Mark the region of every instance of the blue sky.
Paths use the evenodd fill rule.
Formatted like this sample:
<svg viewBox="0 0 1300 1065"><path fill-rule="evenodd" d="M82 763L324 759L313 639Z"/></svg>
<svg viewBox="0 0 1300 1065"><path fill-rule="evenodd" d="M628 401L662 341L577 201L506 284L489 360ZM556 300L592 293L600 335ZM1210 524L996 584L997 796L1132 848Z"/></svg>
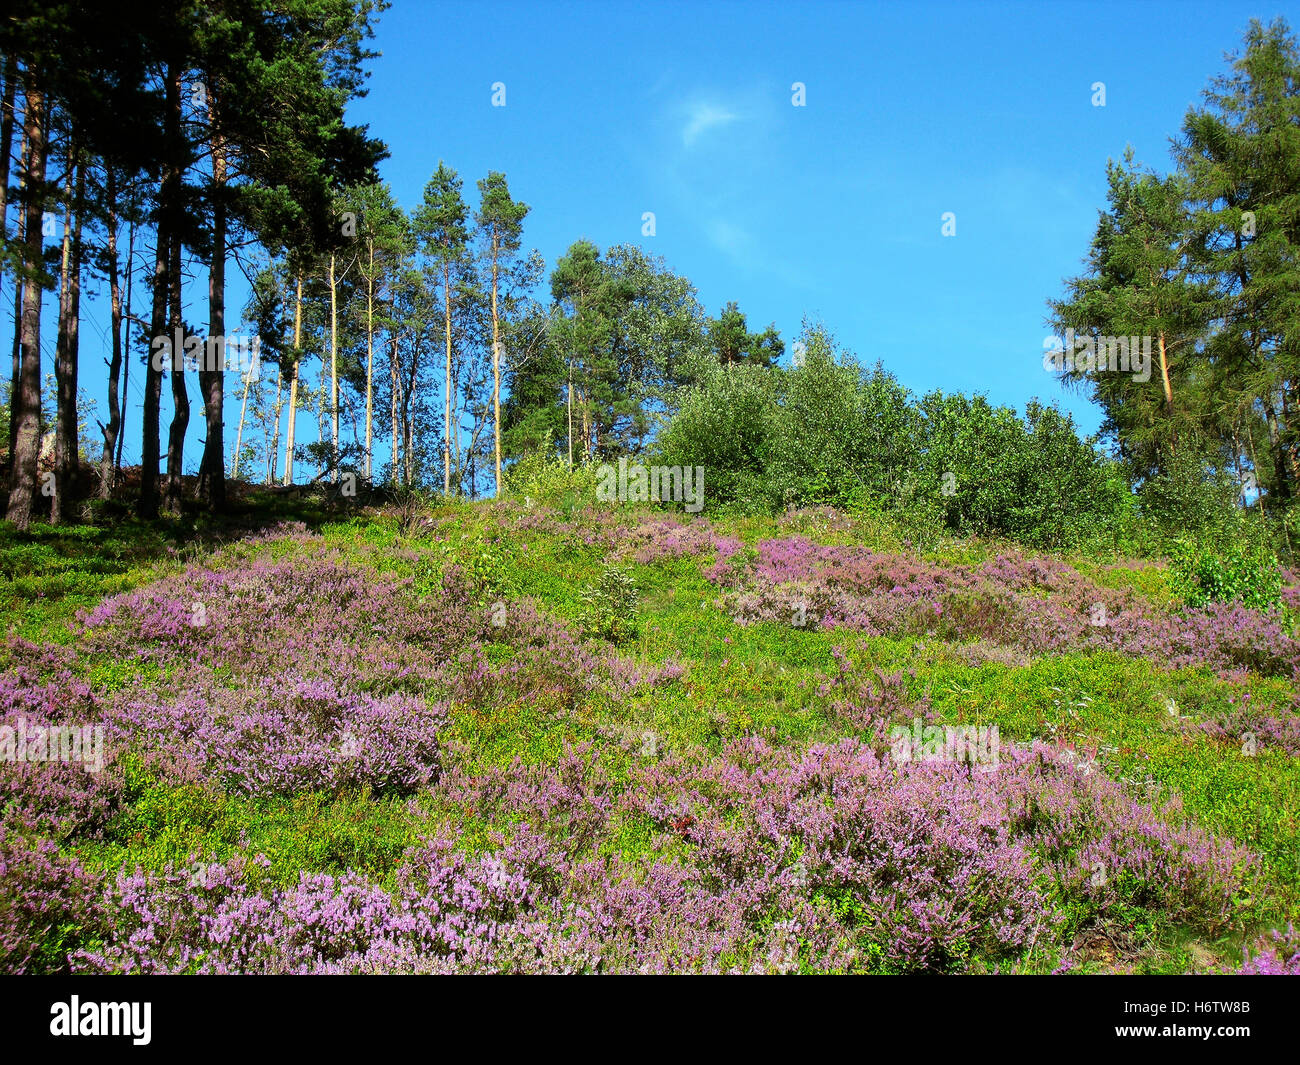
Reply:
<svg viewBox="0 0 1300 1065"><path fill-rule="evenodd" d="M461 172L468 193L490 169L505 171L513 195L531 205L523 242L542 251L549 268L574 240L639 244L693 281L709 313L736 299L755 328L774 321L789 346L806 314L820 317L864 363L880 360L912 390L979 391L1022 410L1028 398L1059 399L1087 432L1100 423L1095 407L1063 392L1042 367L1045 303L1080 266L1104 199L1104 165L1131 144L1139 161L1163 170L1185 113L1240 41L1251 17L1300 19L1294 4L1215 2L1040 3L477 3L398 0L380 17L368 94L350 112L387 143L393 155L380 168L403 207L412 207L441 158ZM83 385L98 399L104 391L96 328L83 332ZM238 414L237 376L228 376L227 425L232 438ZM188 294L187 319L206 321L201 287ZM139 455L138 409L132 408L128 452ZM943 212L956 213L956 236L941 236ZM806 107L792 106L792 83L806 85ZM491 106L495 82L505 84L506 106ZM641 235L645 211L655 213L656 235ZM314 438L314 419L300 415L299 434ZM1093 85L1105 83L1105 107L1093 106ZM230 307L242 307L243 291L231 291Z"/></svg>

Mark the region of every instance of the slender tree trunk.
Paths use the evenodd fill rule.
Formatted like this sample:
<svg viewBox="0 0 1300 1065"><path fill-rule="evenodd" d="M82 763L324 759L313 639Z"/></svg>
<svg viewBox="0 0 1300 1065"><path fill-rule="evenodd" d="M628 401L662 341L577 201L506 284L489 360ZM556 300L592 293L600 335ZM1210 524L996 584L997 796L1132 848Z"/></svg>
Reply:
<svg viewBox="0 0 1300 1065"><path fill-rule="evenodd" d="M70 331L69 321L71 253L73 214L73 186L75 178L75 139L69 143L63 183L64 216L62 230L57 308L55 358L55 388L56 412L54 442L54 489L50 502L49 520L53 525L61 522L64 505L65 488L71 477L68 453L65 444L66 422L68 406L67 383L69 358L67 348Z"/></svg>
<svg viewBox="0 0 1300 1065"><path fill-rule="evenodd" d="M270 456L268 462L268 469L267 486L274 484L276 476L276 465L278 461L280 436L280 425L283 406L283 369L278 367L274 408L274 430L270 444Z"/></svg>
<svg viewBox="0 0 1300 1065"><path fill-rule="evenodd" d="M1274 402L1270 394L1264 401L1264 411L1268 432L1271 456L1273 461L1274 473L1278 487L1278 496L1282 499L1289 499L1292 494L1289 471L1285 458L1281 432Z"/></svg>
<svg viewBox="0 0 1300 1065"><path fill-rule="evenodd" d="M129 396L129 377L130 357L125 356L122 365L122 401L123 417L116 440L116 451L113 466L113 480L115 485L120 475L121 463L125 434L125 409ZM126 303L124 316L126 335L124 339L124 347L129 350L130 326L132 321L131 306L133 267L133 251L134 223L133 218L128 224L128 247L126 259Z"/></svg>
<svg viewBox="0 0 1300 1065"><path fill-rule="evenodd" d="M15 120L14 104L16 91L17 73L13 56L6 56L3 76L4 80L3 96L0 100L0 234L7 234L7 221L8 189ZM0 270L0 288L3 282L3 272Z"/></svg>
<svg viewBox="0 0 1300 1065"><path fill-rule="evenodd" d="M173 513L180 513L183 495L184 449L190 414L190 404L185 381L184 360L180 353L176 353L171 378L173 413L168 435L166 508ZM179 221L184 211L179 197L181 176L179 165L172 164L174 174L167 206L173 220L169 230L169 276L170 332L173 338L184 336L182 304L182 239ZM172 60L169 64L166 85L166 121L168 142L172 147L172 154L178 152L181 139L181 63Z"/></svg>
<svg viewBox="0 0 1300 1065"><path fill-rule="evenodd" d="M454 482L459 496L464 494L465 457L462 442L462 429L459 419L460 410L454 406L453 413L455 420L455 425L453 438L455 470ZM458 404L461 394L459 387L459 367L453 374L453 394Z"/></svg>
<svg viewBox="0 0 1300 1065"><path fill-rule="evenodd" d="M327 385L326 372L326 352L322 351L320 360L321 368L319 379L319 389L317 399L317 414L318 442L322 445L318 452L318 456L315 467L316 472L315 479L319 480L329 471L330 463L330 458L324 446L327 441L325 410Z"/></svg>
<svg viewBox="0 0 1300 1065"><path fill-rule="evenodd" d="M373 324L374 286L374 244L372 236L369 246L369 271L367 275L367 354L366 377L365 422L365 478L368 483L373 483L372 470L373 402L373 365L374 357L373 346L374 328Z"/></svg>
<svg viewBox="0 0 1300 1065"><path fill-rule="evenodd" d="M142 462L139 513L142 518L156 518L159 512L160 414L163 367L174 362L176 354L165 345L155 350L155 344L167 337L167 264L169 257L168 222L161 210L157 227L152 299L151 327L152 337L146 363L145 396L142 424Z"/></svg>
<svg viewBox="0 0 1300 1065"><path fill-rule="evenodd" d="M225 144L217 130L219 121L215 91L209 86L207 96L212 137L213 242L209 281L209 334L198 376L203 401L206 433L198 486L198 496L214 512L224 511L226 503L224 460L224 388L225 354L228 349L225 338L225 267L227 236L227 222L224 189L226 178Z"/></svg>
<svg viewBox="0 0 1300 1065"><path fill-rule="evenodd" d="M57 403L55 449L55 489L51 509L51 521L56 524L62 521L70 508L79 472L79 454L77 400L81 255L82 202L84 194L84 168L78 157L78 150L74 140L69 149L69 172L65 187L67 202L65 213L58 337L56 347L56 381Z"/></svg>
<svg viewBox="0 0 1300 1065"><path fill-rule="evenodd" d="M413 342L412 359L409 374L402 391L402 436L404 481L408 486L413 483L412 451L413 435L412 427L413 407L413 399L418 362L418 350Z"/></svg>
<svg viewBox="0 0 1300 1065"><path fill-rule="evenodd" d="M122 362L122 310L117 243L118 220L117 213L115 169L110 162L105 167L105 189L108 220L106 252L109 278L112 338L109 365L108 395L109 419L107 426L102 425L103 449L100 462L100 496L104 499L111 497L114 480L114 457L121 424L121 413L119 397L119 380Z"/></svg>
<svg viewBox="0 0 1300 1065"><path fill-rule="evenodd" d="M1160 330L1157 337L1161 376L1166 406L1166 416L1170 419L1171 431L1171 445L1175 450L1177 446L1176 432L1173 421L1174 412L1173 399L1166 344L1166 339L1164 331Z"/></svg>
<svg viewBox="0 0 1300 1065"><path fill-rule="evenodd" d="M21 392L21 353L22 315L24 286L21 274L16 271L12 339L12 357L10 399L11 412L8 442L8 463L9 481L12 486L16 479L16 468L14 464L18 427L18 398ZM25 126L20 154L19 188L20 208L18 214L16 239L21 249L25 249L26 239L25 225L26 214L22 207L26 202L26 177L30 162L30 149Z"/></svg>
<svg viewBox="0 0 1300 1065"><path fill-rule="evenodd" d="M500 395L500 336L498 302L498 281L499 269L497 240L494 234L493 241L491 307L493 335L492 356L493 386L493 414L495 489L494 495L498 498L502 497L501 470Z"/></svg>
<svg viewBox="0 0 1300 1065"><path fill-rule="evenodd" d="M330 319L331 393L331 464L334 482L339 484L340 474L339 467L340 463L339 404L338 362L337 355L337 303L335 265L335 254L331 253L329 263Z"/></svg>
<svg viewBox="0 0 1300 1065"><path fill-rule="evenodd" d="M568 368L567 399L567 411L568 463L571 470L573 467L573 394L572 371L572 359L570 359Z"/></svg>
<svg viewBox="0 0 1300 1065"><path fill-rule="evenodd" d="M232 477L237 479L239 474L240 453L242 446L242 436L246 417L247 405L252 379L251 368L245 375L245 379L234 454L232 458Z"/></svg>
<svg viewBox="0 0 1300 1065"><path fill-rule="evenodd" d="M5 517L23 531L30 525L35 498L40 437L41 396L40 354L42 238L41 231L46 160L45 101L35 73L29 69L25 89L25 140L29 147L24 183L25 223L23 299L21 319L21 361L18 388L11 402L11 418L18 423L13 455L13 477Z"/></svg>
<svg viewBox="0 0 1300 1065"><path fill-rule="evenodd" d="M295 305L293 351L290 375L289 406L286 427L286 441L283 485L291 485L293 477L293 455L295 443L296 416L299 379L299 351L301 339L302 299L303 278L300 272L297 277Z"/></svg>
<svg viewBox="0 0 1300 1065"><path fill-rule="evenodd" d="M175 411L170 429L167 456L167 507L179 505L183 436L182 416L188 423L188 399L184 387L183 352L164 345L156 354L152 347L165 337L173 347L181 337L180 292L181 213L180 124L180 64L173 60L169 61L165 80L164 140L166 150L157 209L158 226L154 284L151 352L147 366L140 513L145 518L157 517L160 503L160 409L163 368L163 353L170 351L170 374ZM175 446L180 431L181 454Z"/></svg>
<svg viewBox="0 0 1300 1065"><path fill-rule="evenodd" d="M451 479L452 421L452 328L450 290L450 263L444 263L444 312L446 365L445 386L444 462L444 494L450 495Z"/></svg>
<svg viewBox="0 0 1300 1065"><path fill-rule="evenodd" d="M391 480L394 485L399 483L398 473L399 453L398 433L399 427L399 400L400 384L398 366L398 336L395 332L392 337L392 355L390 360L391 380L391 458L390 462Z"/></svg>
<svg viewBox="0 0 1300 1065"><path fill-rule="evenodd" d="M591 421L589 400L585 390L579 390L579 403L582 419L583 443L583 463L589 460L591 447Z"/></svg>

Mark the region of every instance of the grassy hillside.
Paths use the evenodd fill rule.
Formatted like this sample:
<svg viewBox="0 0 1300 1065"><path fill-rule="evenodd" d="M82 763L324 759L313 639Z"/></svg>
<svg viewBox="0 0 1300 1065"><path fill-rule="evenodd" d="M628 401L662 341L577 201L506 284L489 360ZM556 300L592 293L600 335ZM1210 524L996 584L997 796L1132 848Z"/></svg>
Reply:
<svg viewBox="0 0 1300 1065"><path fill-rule="evenodd" d="M1160 563L1036 554L980 540L911 544L891 525L826 510L740 520L516 502L356 509L254 496L242 527L94 526L2 534L0 603L7 629L0 694L5 724L103 724L108 763L96 774L79 765L1 760L0 968L12 971L537 970L1187 972L1281 969L1297 948L1289 927L1300 912L1300 650L1289 611L1183 607ZM899 736L934 737L933 726L997 730L993 754L904 758Z"/></svg>

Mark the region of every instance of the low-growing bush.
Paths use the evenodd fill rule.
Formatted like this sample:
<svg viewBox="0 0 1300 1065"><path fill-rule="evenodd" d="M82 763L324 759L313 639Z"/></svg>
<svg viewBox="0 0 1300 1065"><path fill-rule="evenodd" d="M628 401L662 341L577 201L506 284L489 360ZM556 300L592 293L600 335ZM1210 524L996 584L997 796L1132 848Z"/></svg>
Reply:
<svg viewBox="0 0 1300 1065"><path fill-rule="evenodd" d="M1281 603L1282 575L1276 558L1261 551L1239 547L1223 552L1197 547L1184 542L1176 547L1170 560L1175 590L1191 607L1202 608L1211 603L1239 602L1249 608L1267 611Z"/></svg>
<svg viewBox="0 0 1300 1065"><path fill-rule="evenodd" d="M638 593L634 580L626 573L614 567L605 567L596 585L585 590L581 597L584 608L579 620L584 636L606 639L617 646L635 637L638 631L636 620Z"/></svg>

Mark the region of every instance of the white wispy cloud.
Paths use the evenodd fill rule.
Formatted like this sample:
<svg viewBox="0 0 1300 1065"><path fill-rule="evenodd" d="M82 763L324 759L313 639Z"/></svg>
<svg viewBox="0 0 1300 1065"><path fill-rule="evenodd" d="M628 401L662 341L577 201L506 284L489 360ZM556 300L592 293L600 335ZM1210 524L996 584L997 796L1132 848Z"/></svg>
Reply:
<svg viewBox="0 0 1300 1065"><path fill-rule="evenodd" d="M724 107L704 102L698 102L687 106L686 119L682 132L682 143L688 147L695 143L703 134L712 129L729 124L740 118L736 113Z"/></svg>

